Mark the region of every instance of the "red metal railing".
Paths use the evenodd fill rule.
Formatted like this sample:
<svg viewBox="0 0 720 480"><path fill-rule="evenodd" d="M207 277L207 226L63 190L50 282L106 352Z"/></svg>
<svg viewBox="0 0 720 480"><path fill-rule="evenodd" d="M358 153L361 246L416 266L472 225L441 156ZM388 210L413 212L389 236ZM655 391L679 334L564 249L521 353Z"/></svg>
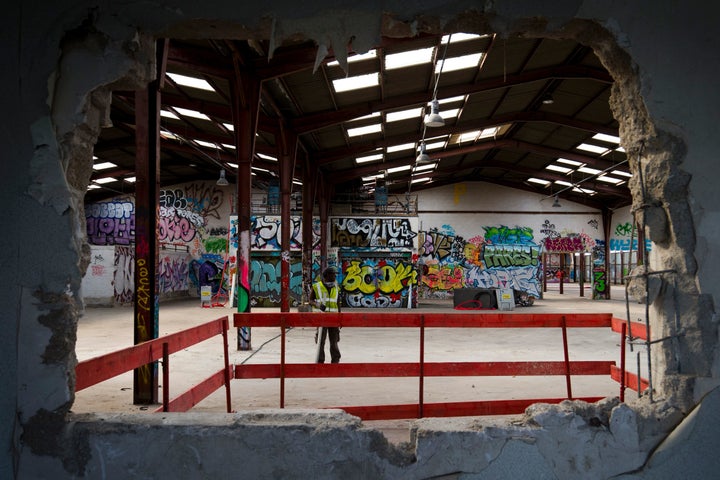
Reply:
<svg viewBox="0 0 720 480"><path fill-rule="evenodd" d="M162 358L163 372L163 406L155 411L187 411L221 387L225 385L227 412L231 412L230 379L280 378L280 408L284 407L285 378L418 377L418 404L338 407L365 420L477 415L498 415L520 413L533 403L557 403L565 399L573 399L571 378L575 375L609 375L620 384L620 398L623 402L626 387L641 392L648 388L648 381L625 369L625 346L629 328L633 339L647 340L648 332L643 324L612 318L611 314L445 314L384 313L234 313L234 326L261 327L281 327L281 355L279 364L243 364L230 367L228 352L228 317L222 317L205 324L80 362L76 368L76 392ZM385 327L401 327L420 328L419 362L391 363L287 364L285 360L286 328L304 326ZM478 362L425 362L425 328L561 328L564 361ZM461 376L551 376L566 376L566 397L443 403L424 403L424 377ZM217 335L223 336L224 368L174 399L169 400L169 355ZM621 364L618 369L614 361L603 360L585 361L570 361L567 337L567 328L608 327L621 334ZM604 398L599 396L575 398L591 402Z"/></svg>
<svg viewBox="0 0 720 480"><path fill-rule="evenodd" d="M611 326L612 330L621 334L621 364L619 368L615 366L611 366L611 378L620 383L620 400L624 402L625 389L629 388L639 393L646 391L649 387L649 381L641 377L637 374L627 371L626 366L625 344L629 336L632 341L633 339L649 340L649 332L644 324L636 322L630 322L621 319L613 318Z"/></svg>
<svg viewBox="0 0 720 480"><path fill-rule="evenodd" d="M232 373L229 362L227 333L229 328L229 318L225 316L201 325L80 362L76 367L76 392L114 377L121 374L162 359L163 377L163 406L155 411L186 411L224 385L226 390L227 411L231 412L230 382ZM224 356L224 368L172 400L169 399L169 374L170 368L169 355L211 338L217 335L222 335Z"/></svg>
<svg viewBox="0 0 720 480"><path fill-rule="evenodd" d="M280 378L280 407L285 408L285 378L377 377L418 377L418 403L402 405L358 406L338 407L365 420L416 418L427 416L492 415L521 413L532 403L557 403L566 398L573 399L571 377L575 375L611 375L616 362L607 360L587 361L570 361L566 328L609 327L623 321L612 318L612 314L519 314L515 313L471 314L432 313L425 314L406 313L282 313L234 313L234 327L281 327L280 364L235 365L234 379ZM401 327L420 328L419 362L405 363L286 364L285 356L285 332L287 327ZM561 328L562 334L564 361L513 362L455 362L425 363L424 338L426 328ZM564 375L566 379L566 397L425 404L424 399L424 378L439 376L530 376ZM604 397L599 396L578 398L592 403ZM618 378L629 378L623 364ZM639 335L633 324L633 335ZM621 384L621 396L625 385Z"/></svg>

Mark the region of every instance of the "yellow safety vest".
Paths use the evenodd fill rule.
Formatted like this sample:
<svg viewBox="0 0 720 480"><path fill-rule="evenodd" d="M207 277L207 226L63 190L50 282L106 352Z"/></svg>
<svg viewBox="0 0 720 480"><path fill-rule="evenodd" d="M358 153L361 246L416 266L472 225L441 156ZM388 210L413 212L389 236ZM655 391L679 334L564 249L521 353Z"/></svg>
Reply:
<svg viewBox="0 0 720 480"><path fill-rule="evenodd" d="M339 312L338 303L338 288L336 284L328 291L327 287L321 281L313 284L313 288L315 295L315 299L326 306L326 312ZM313 304L313 312L320 312L322 311Z"/></svg>

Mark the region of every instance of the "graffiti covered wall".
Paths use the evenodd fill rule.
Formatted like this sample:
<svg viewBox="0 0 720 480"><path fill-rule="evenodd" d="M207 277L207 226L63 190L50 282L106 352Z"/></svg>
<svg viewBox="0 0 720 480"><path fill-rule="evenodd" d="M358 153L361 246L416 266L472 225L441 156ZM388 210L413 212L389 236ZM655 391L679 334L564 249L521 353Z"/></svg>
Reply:
<svg viewBox="0 0 720 480"><path fill-rule="evenodd" d="M417 237L417 218L371 217L334 217L329 220L330 235L329 246L337 251L338 278L343 292L342 304L347 307L356 308L407 308L417 303L417 272L415 268Z"/></svg>
<svg viewBox="0 0 720 480"><path fill-rule="evenodd" d="M159 198L158 221L158 281L160 298L200 295L193 263L206 254L216 255L221 268L228 256L229 238L228 218L231 210L231 189L218 187L214 182L193 182L160 190ZM87 239L91 249L91 263L83 280L83 292L88 304L98 302L126 304L133 302L133 265L135 242L135 219L134 196L122 196L85 206ZM106 264L113 261L112 268Z"/></svg>
<svg viewBox="0 0 720 480"><path fill-rule="evenodd" d="M484 226L484 236L477 235L466 240L462 236L456 235L451 226L445 225L442 231L436 228L420 232L418 262L421 267L420 290L419 294L425 298L447 298L452 296L454 290L458 288L511 288L525 291L537 298L541 297L540 264L541 246L534 241L532 229L526 227Z"/></svg>

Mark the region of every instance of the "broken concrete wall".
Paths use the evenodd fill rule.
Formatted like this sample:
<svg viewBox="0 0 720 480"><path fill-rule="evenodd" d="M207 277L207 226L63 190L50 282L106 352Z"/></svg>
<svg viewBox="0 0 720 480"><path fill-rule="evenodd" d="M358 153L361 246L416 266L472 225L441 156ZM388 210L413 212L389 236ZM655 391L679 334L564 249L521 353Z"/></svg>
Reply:
<svg viewBox="0 0 720 480"><path fill-rule="evenodd" d="M1 261L12 278L1 291L4 323L0 357L2 424L0 478L17 478L117 476L196 478L222 464L225 472L255 472L260 476L335 477L422 478L466 472L466 479L508 475L521 466L546 478L601 478L638 468L671 426L718 383L719 367L714 299L719 291L718 194L711 175L720 142L714 128L720 107L713 80L718 69L717 7L698 2L611 2L463 1L381 2L273 2L242 4L233 1L195 2L172 0L162 3L114 2L110 5L79 1L69 8L44 0L30 6L7 6L2 46L7 61L1 77L7 118L2 136L3 224L13 229L0 246ZM659 282L651 310L654 336L669 338L653 346L654 403L646 398L636 405L532 407L521 425L486 428L481 420L419 422L409 464L403 452L389 451L382 441L339 413L331 421L312 415L270 417L259 422L245 416L73 418L67 414L72 402L77 292L88 260L82 232L82 197L90 172L92 145L106 116L112 88L133 88L149 80L154 69L153 36L240 38L254 34L278 43L291 36L311 37L322 46L344 46L351 37L357 50L368 49L381 33L396 36L441 30L576 38L593 47L616 81L611 102L635 176L632 185L635 210L655 244L652 270L669 272L651 277ZM174 456L179 442L188 454Z"/></svg>

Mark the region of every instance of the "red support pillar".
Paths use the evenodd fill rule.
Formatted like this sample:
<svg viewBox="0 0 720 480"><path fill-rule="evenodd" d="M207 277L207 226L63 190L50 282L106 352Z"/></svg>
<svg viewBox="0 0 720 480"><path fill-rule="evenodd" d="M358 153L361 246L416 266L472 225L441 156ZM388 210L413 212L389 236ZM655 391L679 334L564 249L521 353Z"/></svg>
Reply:
<svg viewBox="0 0 720 480"><path fill-rule="evenodd" d="M164 68L167 49L167 41L159 39L156 50L158 70L156 79L148 84L146 88L135 92L136 189L135 202L135 251L134 274L135 289L134 308L134 344L158 338L159 325L158 314L159 307L158 296L157 257L157 227L159 196L160 160L160 92L164 75ZM158 402L158 369L157 362L153 362L134 370L133 404L149 404Z"/></svg>
<svg viewBox="0 0 720 480"><path fill-rule="evenodd" d="M291 238L290 234L293 229L290 211L290 200L293 176L297 142L297 136L281 127L280 130L281 142L280 163L279 167L280 177L281 207L281 299L281 312L289 312L290 282L290 261L291 253L290 248Z"/></svg>
<svg viewBox="0 0 720 480"><path fill-rule="evenodd" d="M302 249L303 290L304 294L303 302L308 302L310 297L310 293L314 279L312 270L313 262L312 254L313 252L313 213L315 201L315 196L317 184L316 180L317 174L317 167L306 158L305 167L303 170L302 211L302 238L303 242Z"/></svg>
<svg viewBox="0 0 720 480"><path fill-rule="evenodd" d="M321 272L325 267L326 269L328 260L327 256L328 244L327 239L329 207L329 192L326 184L322 183L320 185L319 207L320 227L320 268Z"/></svg>
<svg viewBox="0 0 720 480"><path fill-rule="evenodd" d="M251 252L250 243L251 215L251 168L254 151L261 84L260 80L245 69L237 51L233 53L234 75L232 85L232 110L238 168L237 181L238 246L237 257L237 302L238 312L250 313L250 300L251 296L250 279ZM237 350L252 350L250 327L238 327Z"/></svg>

